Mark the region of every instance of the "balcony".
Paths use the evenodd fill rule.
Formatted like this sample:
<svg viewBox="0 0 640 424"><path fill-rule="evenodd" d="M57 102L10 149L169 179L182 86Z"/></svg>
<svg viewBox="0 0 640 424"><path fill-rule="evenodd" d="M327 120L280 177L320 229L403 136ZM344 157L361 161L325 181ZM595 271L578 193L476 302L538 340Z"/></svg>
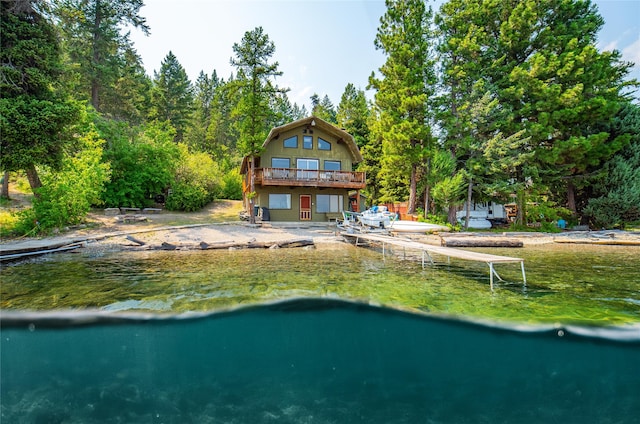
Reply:
<svg viewBox="0 0 640 424"><path fill-rule="evenodd" d="M365 186L365 172L359 172L297 169L293 168L259 168L255 170L255 184L263 186L290 186L328 188L363 189Z"/></svg>

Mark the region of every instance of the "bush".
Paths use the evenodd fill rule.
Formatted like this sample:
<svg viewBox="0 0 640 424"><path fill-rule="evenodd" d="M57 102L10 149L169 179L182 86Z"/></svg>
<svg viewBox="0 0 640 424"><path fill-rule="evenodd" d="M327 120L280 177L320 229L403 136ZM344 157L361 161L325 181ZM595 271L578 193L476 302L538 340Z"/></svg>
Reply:
<svg viewBox="0 0 640 424"><path fill-rule="evenodd" d="M234 169L225 173L225 174L222 180L222 184L220 192L218 196L219 198L233 200L242 200L242 177L240 174L238 169Z"/></svg>
<svg viewBox="0 0 640 424"><path fill-rule="evenodd" d="M181 162L179 166L171 189L171 193L167 198L165 205L167 209L174 210L191 211L195 211L200 209L215 199L216 193L220 192L220 173L212 158L206 153L189 153L185 145L181 145Z"/></svg>
<svg viewBox="0 0 640 424"><path fill-rule="evenodd" d="M62 169L55 172L46 170L41 173L43 185L38 191L38 195L33 199L33 210L40 229L45 230L70 224L77 224L83 221L92 205L100 204L104 183L109 179L109 165L101 162L103 141L99 137L97 132L92 131L80 138L81 149L75 155L64 157Z"/></svg>
<svg viewBox="0 0 640 424"><path fill-rule="evenodd" d="M83 222L92 205L99 204L101 193L109 176L109 165L101 162L103 141L95 130L90 129L76 139L76 152L63 158L61 168L55 171L48 168L41 168L39 173L43 184L37 191L38 196L33 197L32 208L2 218L2 236L19 235L33 235L70 224L77 224Z"/></svg>
<svg viewBox="0 0 640 424"><path fill-rule="evenodd" d="M120 124L107 123L102 131L109 134L109 147L105 152L105 160L109 162L112 170L111 180L107 183L103 199L107 207L142 207L151 204L156 195L164 192L172 183L181 157L181 148L172 140L176 130L166 124L152 123L140 128L132 134Z"/></svg>

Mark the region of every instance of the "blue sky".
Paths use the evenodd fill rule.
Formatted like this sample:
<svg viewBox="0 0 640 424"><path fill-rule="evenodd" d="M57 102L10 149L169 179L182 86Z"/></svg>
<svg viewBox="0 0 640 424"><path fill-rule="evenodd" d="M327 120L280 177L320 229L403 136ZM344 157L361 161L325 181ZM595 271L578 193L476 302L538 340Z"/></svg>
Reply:
<svg viewBox="0 0 640 424"><path fill-rule="evenodd" d="M291 101L309 107L309 97L316 92L321 97L327 94L336 107L347 83L353 83L357 88L366 89L369 75L384 63L385 56L373 46L380 18L386 10L384 0L180 0L146 0L141 12L151 29L151 36L145 37L140 31L132 30L132 39L149 75L153 75L169 51L173 52L194 83L201 70L210 75L215 69L219 77L227 79L234 69L229 62L233 54L232 45L240 42L245 32L261 25L275 45L276 51L273 60L278 62L283 75L277 79L277 85L291 89L288 95ZM640 0L596 0L596 4L605 20L605 25L599 35L598 47L602 50L616 49L622 52L624 60L631 61L637 64L633 69L632 77L640 80ZM429 2L435 10L443 1Z"/></svg>

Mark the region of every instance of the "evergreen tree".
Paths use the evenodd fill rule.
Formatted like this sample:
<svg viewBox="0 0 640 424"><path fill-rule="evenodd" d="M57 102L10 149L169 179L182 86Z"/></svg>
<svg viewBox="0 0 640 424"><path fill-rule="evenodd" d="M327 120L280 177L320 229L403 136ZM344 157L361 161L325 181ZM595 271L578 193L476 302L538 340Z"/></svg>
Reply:
<svg viewBox="0 0 640 424"><path fill-rule="evenodd" d="M432 15L431 9L426 7L424 0L386 0L387 11L382 18L375 41L375 46L387 55L387 60L380 70L383 78L370 77L370 85L377 90L375 97L376 107L379 111L379 122L375 127L380 133L374 136L382 138L384 155L382 163L381 175L386 199L395 200L402 194L398 190L399 185L408 188L408 213L414 213L417 205L418 180L433 143L430 124L433 118L430 114L429 104L435 92L435 67L432 49L433 35L431 31Z"/></svg>
<svg viewBox="0 0 640 424"><path fill-rule="evenodd" d="M590 166L598 166L622 146L623 140L610 137L608 133L594 131L593 123L612 120L624 99L621 94L626 84L622 81L631 65L620 62L620 52L600 52L596 49L597 33L605 22L589 0L548 0L543 2L527 1L505 5L511 8L500 33L499 45L506 58L496 70L503 75L494 77L498 83L503 104L509 105L514 114L512 133L524 127L531 138L536 164L543 182L549 184L559 179L566 182L566 206L575 213L574 183Z"/></svg>
<svg viewBox="0 0 640 424"><path fill-rule="evenodd" d="M353 136L359 148L363 147L369 142L370 132L368 126L368 122L370 115L370 111L364 91L356 89L354 85L350 83L346 86L337 109L336 118L338 126L344 129Z"/></svg>
<svg viewBox="0 0 640 424"><path fill-rule="evenodd" d="M125 57L133 48L127 34L121 34L121 27L128 25L139 29L148 35L149 29L145 19L138 14L143 4L143 0L53 0L56 15L64 37L66 51L68 58L76 72L67 77L80 93L81 98L88 98L95 109L99 111L105 110L102 103L103 91L115 91L118 86L118 79L128 76L122 73L129 58ZM113 92L109 97L117 97ZM125 95L126 91L117 94ZM111 110L118 109L111 106Z"/></svg>
<svg viewBox="0 0 640 424"><path fill-rule="evenodd" d="M151 109L150 118L160 121L168 121L176 130L176 142L182 141L187 126L192 113L193 99L192 87L185 70L179 62L175 55L170 51L162 62L159 72L156 72L154 78L154 86L151 95Z"/></svg>
<svg viewBox="0 0 640 424"><path fill-rule="evenodd" d="M594 186L594 197L590 199L584 213L590 219L590 224L598 228L604 227L609 228L617 226L624 227L626 222L640 222L640 106L628 102L607 130L614 135L628 138L628 144L612 158L604 164Z"/></svg>
<svg viewBox="0 0 640 424"><path fill-rule="evenodd" d="M208 152L207 132L211 121L211 116L216 89L220 83L215 69L210 77L202 71L201 71L194 85L193 90L194 99L193 108L193 116L190 124L187 128L185 136L186 143L196 151Z"/></svg>
<svg viewBox="0 0 640 424"><path fill-rule="evenodd" d="M623 140L597 130L595 123L609 121L623 100L621 93L626 84L621 81L628 71L628 64L621 63L619 53L599 53L595 47L596 34L602 25L602 19L589 0L544 0L472 1L450 0L441 8L438 24L444 40L441 45L444 68L443 73L447 96L447 113L442 118L449 137L449 147L453 153L462 145L470 123L461 111L470 106L468 102L475 84L481 81L484 87L498 103L499 117L495 122L495 129L502 134L516 134L524 130L517 148L507 149L503 160L510 164L519 163L511 172L519 205L519 222L523 219L526 205L524 188L533 184L539 189L565 183L567 205L574 210L573 189L575 178L601 163L620 147Z"/></svg>
<svg viewBox="0 0 640 424"><path fill-rule="evenodd" d="M207 143L207 151L210 153L219 161L225 162L224 170L240 166L241 157L237 147L238 135L237 121L242 118L232 116L239 102L240 93L236 86L236 82L232 74L228 82L221 80L215 91L213 102L211 108L211 115L206 137Z"/></svg>
<svg viewBox="0 0 640 424"><path fill-rule="evenodd" d="M259 154L262 144L266 137L269 130L269 123L273 113L270 106L278 94L284 92L275 85L273 79L283 74L278 69L278 62L269 63L275 52L275 46L261 26L245 33L241 43L234 43L233 48L235 55L231 60L231 64L237 68L237 84L240 94L239 102L234 112L235 116L243 117L238 122L239 137L238 146L241 155L249 157L250 188L251 197L254 192L254 176L255 156ZM255 220L253 206L253 198L250 197L250 222L254 224Z"/></svg>
<svg viewBox="0 0 640 424"><path fill-rule="evenodd" d="M294 103L293 105L292 112L292 120L297 120L302 119L308 116L308 113L305 105L302 105L301 107L296 104L298 103Z"/></svg>
<svg viewBox="0 0 640 424"><path fill-rule="evenodd" d="M152 80L147 76L139 55L129 44L123 46L121 55L122 63L113 86L106 90L102 90L101 100L102 115L117 120L123 120L133 125L140 125L146 120L150 112L151 102Z"/></svg>
<svg viewBox="0 0 640 424"><path fill-rule="evenodd" d="M311 114L333 124L337 124L336 113L333 103L326 94L321 100L318 95L314 93L315 94L311 96L312 110Z"/></svg>
<svg viewBox="0 0 640 424"><path fill-rule="evenodd" d="M21 1L1 1L0 6L0 28L1 38L0 61L0 134L0 169L7 171L25 170L31 187L35 195L42 185L36 169L37 165L46 165L55 169L61 166L64 153L72 138L64 135L65 128L76 121L79 117L80 108L77 104L69 100L59 91L55 90L57 78L62 71L59 46L54 27L35 6L35 2Z"/></svg>

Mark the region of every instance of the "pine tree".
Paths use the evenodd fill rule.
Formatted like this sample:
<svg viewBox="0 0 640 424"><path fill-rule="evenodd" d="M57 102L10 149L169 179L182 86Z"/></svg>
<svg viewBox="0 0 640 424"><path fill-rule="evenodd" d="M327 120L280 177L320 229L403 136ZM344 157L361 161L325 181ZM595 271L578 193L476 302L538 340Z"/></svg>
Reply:
<svg viewBox="0 0 640 424"><path fill-rule="evenodd" d="M449 146L453 152L467 144L462 140L468 132L469 120L463 116L475 84L481 81L484 87L498 103L499 117L494 120L496 130L505 135L502 139L505 143L509 135L524 131L516 149L506 149L505 163L520 164L512 168L510 179L516 183L513 187L518 199L518 220L522 222L526 204L524 186L551 187L565 184L567 206L575 210L573 184L590 168L600 164L621 146L621 141L597 129L595 123L610 121L624 98L621 94L626 84L621 80L628 73L628 64L621 63L619 53L598 52L595 47L596 35L603 22L590 0L543 0L469 1L451 0L442 6L439 17L439 27L443 35L441 50L444 60L444 81L448 97L442 122L450 137Z"/></svg>
<svg viewBox="0 0 640 424"><path fill-rule="evenodd" d="M60 50L54 26L29 1L1 1L0 6L0 30L1 36L0 63L0 90L2 94L0 101L0 169L7 171L25 170L31 187L35 195L41 184L36 168L37 165L46 165L55 169L61 165L64 153L69 143L62 133L67 126L77 121L80 109L76 103L66 99L63 93L56 89L58 76L62 73Z"/></svg>
<svg viewBox="0 0 640 424"><path fill-rule="evenodd" d="M383 180L383 190L388 200L395 200L402 194L397 188L403 186L408 189L408 213L414 213L417 205L417 193L420 174L433 143L430 123L434 120L430 113L429 104L435 92L435 66L433 54L432 13L423 0L386 0L387 10L381 21L375 41L375 46L387 55L387 60L380 70L383 78L370 77L370 85L377 90L375 97L376 107L379 111L379 122L375 127L380 133L374 136L382 139L384 155L380 174Z"/></svg>
<svg viewBox="0 0 640 424"><path fill-rule="evenodd" d="M326 94L321 100L318 95L314 93L315 94L311 96L312 110L311 114L333 124L337 123L336 115L336 111L333 104Z"/></svg>
<svg viewBox="0 0 640 424"><path fill-rule="evenodd" d="M241 43L234 43L233 48L235 55L231 60L231 64L237 68L237 84L240 94L240 98L234 114L244 118L238 121L239 136L238 147L241 154L249 157L250 190L250 196L254 193L254 178L255 156L259 154L263 142L269 130L269 123L273 113L270 106L278 94L287 91L278 88L272 79L283 74L278 69L279 63L270 61L275 52L275 45L261 27L245 32ZM250 222L255 224L255 219L253 207L253 196L250 200Z"/></svg>
<svg viewBox="0 0 640 424"><path fill-rule="evenodd" d="M127 25L139 29L148 35L149 29L145 19L138 14L143 4L143 0L53 0L55 14L58 18L63 37L68 60L75 71L68 76L70 85L75 85L81 98L88 98L96 110L103 111L102 99L103 91L114 91L118 80L123 77L122 70L126 68L127 58L123 55L133 50L132 44L127 34L122 34L120 28ZM113 93L108 97L116 97ZM127 92L118 94L123 95Z"/></svg>
<svg viewBox="0 0 640 424"><path fill-rule="evenodd" d="M211 77L201 71L193 87L193 95L194 99L192 120L186 131L185 138L186 143L196 151L210 152L208 148L207 134L208 128L211 122L211 116L215 94L215 92L220 82L215 71L213 73Z"/></svg>
<svg viewBox="0 0 640 424"><path fill-rule="evenodd" d="M336 118L338 126L344 129L353 136L359 148L361 148L367 144L369 140L370 132L368 126L368 122L370 115L370 111L364 91L356 89L352 82L346 86L337 109Z"/></svg>
<svg viewBox="0 0 640 424"><path fill-rule="evenodd" d="M191 116L193 103L193 95L191 83L188 78L186 72L174 54L170 51L162 62L159 72L155 72L154 83L151 98L151 111L150 118L160 121L169 121L176 131L176 136L175 140L178 142L182 141L186 128Z"/></svg>

